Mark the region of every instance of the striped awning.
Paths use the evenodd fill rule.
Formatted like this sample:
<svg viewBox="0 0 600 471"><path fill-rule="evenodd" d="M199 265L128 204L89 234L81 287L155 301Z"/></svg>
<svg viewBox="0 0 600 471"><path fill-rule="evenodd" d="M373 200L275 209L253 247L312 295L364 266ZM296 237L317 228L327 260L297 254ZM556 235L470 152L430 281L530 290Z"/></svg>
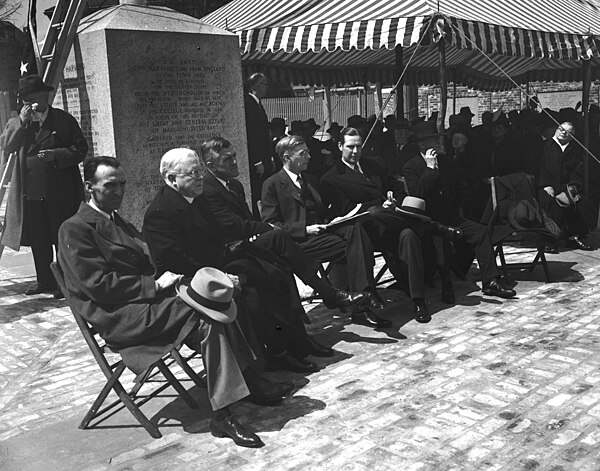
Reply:
<svg viewBox="0 0 600 471"><path fill-rule="evenodd" d="M567 76L579 77L578 61L583 57L600 58L600 42L593 36L600 34L600 11L593 0L546 0L538 2L519 0L449 0L440 2L427 0L396 1L382 0L301 0L292 4L283 0L234 0L201 20L213 25L235 31L240 37L243 65L247 72L258 70L268 73L271 77L294 83L322 85L371 82L394 83L395 46L402 46L405 64L415 54L407 74L407 83L438 83L438 59L435 44L443 35L447 51L447 65L452 71L451 77L466 85L486 89L500 89L513 87L506 73L514 80L562 80Z"/></svg>

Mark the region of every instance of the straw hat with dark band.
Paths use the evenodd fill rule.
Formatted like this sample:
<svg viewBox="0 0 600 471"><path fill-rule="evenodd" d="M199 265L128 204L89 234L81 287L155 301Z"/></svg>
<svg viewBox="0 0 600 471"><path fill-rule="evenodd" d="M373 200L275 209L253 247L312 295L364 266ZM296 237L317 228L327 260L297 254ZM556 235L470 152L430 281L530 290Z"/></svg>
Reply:
<svg viewBox="0 0 600 471"><path fill-rule="evenodd" d="M423 199L415 197L410 196L406 196L403 200L400 208L396 208L396 211L402 214L416 218L425 221L431 221L431 218L425 215L426 203Z"/></svg>

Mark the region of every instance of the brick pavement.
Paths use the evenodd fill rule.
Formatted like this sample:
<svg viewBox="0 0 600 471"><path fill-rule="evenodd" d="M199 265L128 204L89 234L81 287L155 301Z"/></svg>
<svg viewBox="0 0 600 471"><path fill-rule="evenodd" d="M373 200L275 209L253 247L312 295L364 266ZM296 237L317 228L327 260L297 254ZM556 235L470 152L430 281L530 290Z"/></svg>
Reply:
<svg viewBox="0 0 600 471"><path fill-rule="evenodd" d="M472 281L457 282L458 305L449 308L439 303L439 289L427 290L434 321L424 325L411 321L408 298L390 289L381 293L392 302L384 315L394 321L394 328L384 333L349 324L346 317L311 304L309 329L322 342L334 346L338 354L330 359L317 359L323 370L307 376L275 373L272 378L294 380L298 391L281 406L266 408L243 403L235 407L238 413L259 432L267 447L256 450L235 447L230 440L213 438L208 431L209 405L203 390L190 389L203 406L192 412L176 397L156 399L142 409L159 424L164 438L155 441L123 410L96 429L81 431L76 428L103 381L64 303L44 296L29 298L21 294L33 275L30 253L8 253L0 260L0 470L103 470L230 469L467 470L600 470L600 328L599 253L568 252L549 257L556 283L544 284L542 271L518 275L518 300L505 301L482 297Z"/></svg>

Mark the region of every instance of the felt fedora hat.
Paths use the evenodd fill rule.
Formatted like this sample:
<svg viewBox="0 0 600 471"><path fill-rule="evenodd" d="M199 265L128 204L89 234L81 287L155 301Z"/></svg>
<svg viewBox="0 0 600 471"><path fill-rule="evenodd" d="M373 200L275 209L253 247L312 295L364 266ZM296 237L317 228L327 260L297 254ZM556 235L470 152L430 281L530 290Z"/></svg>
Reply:
<svg viewBox="0 0 600 471"><path fill-rule="evenodd" d="M30 75L25 77L24 77L19 80L19 88L18 95L22 97L29 94L34 93L41 91L50 91L55 88L44 83L42 77L38 75Z"/></svg>
<svg viewBox="0 0 600 471"><path fill-rule="evenodd" d="M205 267L198 270L191 281L181 281L176 288L177 293L182 300L188 305L197 311L204 314L214 320L221 323L230 323L235 320L237 313L237 307L233 299L234 289L234 285L232 281L226 274L219 270L211 267Z"/></svg>
<svg viewBox="0 0 600 471"><path fill-rule="evenodd" d="M423 121L413 125L412 130L413 134L417 140L440 136L435 121Z"/></svg>
<svg viewBox="0 0 600 471"><path fill-rule="evenodd" d="M463 108L462 106L459 112L460 115L466 115L471 117L475 116L472 112L469 106L464 106Z"/></svg>
<svg viewBox="0 0 600 471"><path fill-rule="evenodd" d="M423 199L415 197L410 196L406 196L403 200L400 208L396 208L396 211L402 214L416 218L425 221L431 221L431 218L425 215L426 203Z"/></svg>

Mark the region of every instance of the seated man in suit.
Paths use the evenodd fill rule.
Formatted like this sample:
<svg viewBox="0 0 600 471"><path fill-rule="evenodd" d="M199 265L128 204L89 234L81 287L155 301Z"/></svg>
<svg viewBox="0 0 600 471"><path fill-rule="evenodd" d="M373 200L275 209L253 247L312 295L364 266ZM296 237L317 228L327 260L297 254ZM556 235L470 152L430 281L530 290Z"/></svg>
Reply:
<svg viewBox="0 0 600 471"><path fill-rule="evenodd" d="M507 298L515 297L515 291L505 286L499 275L491 242L485 226L464 218L459 215L460 198L455 187L458 183L458 179L453 176L453 164L442 151L439 144L439 136L434 121L419 123L413 127L413 133L416 139L419 153L406 163L403 171L410 195L422 198L427 202L427 214L437 221L457 227L462 233L462 238L456 245L459 250L462 243L466 249L474 250L482 275L482 290L485 295Z"/></svg>
<svg viewBox="0 0 600 471"><path fill-rule="evenodd" d="M307 355L326 356L333 355L333 350L318 343L307 334L302 320L305 315L290 268L272 251L268 250L270 244L289 252L294 248L278 234L271 234L260 238L269 240L264 247L249 241L250 236L236 233L232 235L219 222L223 217L216 218L204 196L204 179L207 175L206 167L193 150L182 148L169 150L162 158L160 168L165 184L148 208L144 218L143 230L159 272L168 270L188 277L201 267L211 266L237 274L242 278L243 299L248 307L247 316L240 316L248 322L242 326L250 338L255 332L259 339L259 346L269 369L285 369L298 372L309 373L317 370L316 364L303 360ZM316 265L306 261L304 255L297 249L290 257L290 264L305 280L316 276ZM337 292L321 280L317 280L326 285L324 289L332 291L329 299L336 305L358 303L364 296ZM249 231L252 236L257 232Z"/></svg>
<svg viewBox="0 0 600 471"><path fill-rule="evenodd" d="M118 161L111 157L96 157L87 161L84 167L85 190L91 197L89 203L81 203L78 212L60 227L58 259L65 276L69 302L96 330L107 343L119 352L126 366L139 375L176 346L184 342L201 353L207 377L208 395L214 414L210 422L210 429L214 436L229 436L240 446L257 447L264 445L259 437L239 423L229 410L229 406L246 397L260 403L273 402L282 399L281 395L265 396L260 387L271 383L261 379L245 377L243 373L247 363L242 349L248 350L236 323L226 324L218 322L190 307L174 292L174 285L182 277L167 271L158 278L146 244L133 225L122 219L116 211L120 207L124 194L126 179ZM219 275L214 281L220 286L230 285Z"/></svg>
<svg viewBox="0 0 600 471"><path fill-rule="evenodd" d="M395 205L392 195L395 189L394 182L389 181L383 169L373 160L361 161L362 149L362 136L355 128L345 128L340 134L338 145L342 155L336 166L328 171L321 179L325 199L331 202L335 214L344 215L354 210L360 212L368 211L374 221L364 225L376 249L382 251L393 275L413 300L415 320L424 323L431 321L431 317L425 304L424 269L420 236L427 229L422 221L403 216L394 211Z"/></svg>
<svg viewBox="0 0 600 471"><path fill-rule="evenodd" d="M265 181L262 194L262 217L265 222L281 228L293 238L304 252L318 260L327 261L345 259L350 290L369 292L369 305L373 310L364 311L357 308L352 311L352 322L375 327L390 327L392 322L377 316L374 311L384 307L383 302L376 292L373 271L374 262L373 247L368 236L359 222L351 221L328 228L327 223L333 218L322 202L318 179L306 171L311 155L302 136L288 136L281 139L275 149L283 164L283 169Z"/></svg>

